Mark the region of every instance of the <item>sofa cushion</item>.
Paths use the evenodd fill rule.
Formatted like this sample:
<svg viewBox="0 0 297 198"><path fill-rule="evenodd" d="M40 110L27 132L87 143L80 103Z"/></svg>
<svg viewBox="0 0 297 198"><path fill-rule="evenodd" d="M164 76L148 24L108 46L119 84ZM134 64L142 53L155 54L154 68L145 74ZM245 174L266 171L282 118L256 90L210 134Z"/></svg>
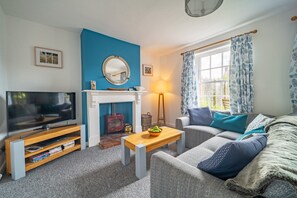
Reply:
<svg viewBox="0 0 297 198"><path fill-rule="evenodd" d="M244 133L244 134L240 136L235 140L237 141L241 141L241 140L249 138L257 134L258 135L269 135L265 132L264 128L266 127L262 126L257 128Z"/></svg>
<svg viewBox="0 0 297 198"><path fill-rule="evenodd" d="M224 180L234 177L266 146L267 140L267 136L257 136L248 139L237 142L235 141L230 142L224 145L217 150L215 152L211 157L203 161L198 163L198 168L215 176Z"/></svg>
<svg viewBox="0 0 297 198"><path fill-rule="evenodd" d="M265 126L270 123L275 119L271 118L270 118L261 114L260 114L256 117L255 118L252 122L251 121L247 127L245 132L252 131L250 130L256 129L260 127Z"/></svg>
<svg viewBox="0 0 297 198"><path fill-rule="evenodd" d="M213 152L214 152L221 147L227 143L234 141L226 138L220 137L215 136L217 137L214 137L210 139L199 145L200 146L212 151Z"/></svg>
<svg viewBox="0 0 297 198"><path fill-rule="evenodd" d="M246 127L247 115L228 115L220 113L215 113L213 119L213 121L210 125L210 126L221 129L226 130L242 133L244 133Z"/></svg>
<svg viewBox="0 0 297 198"><path fill-rule="evenodd" d="M223 130L215 128L208 126L190 125L185 127L184 128L186 139L186 146L187 148L191 148L195 147L205 141L209 139L222 132Z"/></svg>
<svg viewBox="0 0 297 198"><path fill-rule="evenodd" d="M214 137L210 139L201 144L200 145L193 148L178 156L177 158L195 167L197 166L197 161L199 162L204 160L210 157L214 152L218 148L229 142L231 142L231 140L219 137Z"/></svg>
<svg viewBox="0 0 297 198"><path fill-rule="evenodd" d="M185 152L176 158L194 167L198 166L197 165L197 161L202 161L208 158L213 155L214 152L208 149L203 147L197 146Z"/></svg>
<svg viewBox="0 0 297 198"><path fill-rule="evenodd" d="M196 125L209 126L213 119L212 120L212 116L209 107L205 107L201 108L196 108L188 109L188 111L190 119L190 125Z"/></svg>
<svg viewBox="0 0 297 198"><path fill-rule="evenodd" d="M239 136L240 138L241 134L237 132L228 131L224 131L224 132L218 134L217 137L221 137L226 138L232 140L236 140Z"/></svg>

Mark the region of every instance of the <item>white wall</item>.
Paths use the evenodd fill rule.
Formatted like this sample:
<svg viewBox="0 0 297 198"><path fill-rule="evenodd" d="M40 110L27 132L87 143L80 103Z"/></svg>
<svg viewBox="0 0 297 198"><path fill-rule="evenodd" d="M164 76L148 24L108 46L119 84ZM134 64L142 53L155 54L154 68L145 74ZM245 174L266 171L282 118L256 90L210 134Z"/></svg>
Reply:
<svg viewBox="0 0 297 198"><path fill-rule="evenodd" d="M5 92L7 88L7 74L6 67L7 69L6 58L6 42L7 38L6 29L6 16L3 11L0 5L0 134L6 134L6 118L5 95L6 94Z"/></svg>
<svg viewBox="0 0 297 198"><path fill-rule="evenodd" d="M80 34L36 23L7 15L6 17L7 31L7 62L8 90L19 91L63 91L67 92L74 91L77 95L77 121L81 124L81 69ZM63 69L40 67L34 65L34 46L49 48L63 51Z"/></svg>
<svg viewBox="0 0 297 198"><path fill-rule="evenodd" d="M143 50L141 50L141 85L146 88L147 93L144 94L142 98L142 114L147 114L145 113L150 112L152 115L152 122L153 124L157 122L157 109L158 95L155 88L157 83L160 78L161 74L160 73L160 57L158 57L149 53ZM153 76L143 76L142 73L142 64L146 64L154 66L153 67Z"/></svg>
<svg viewBox="0 0 297 198"><path fill-rule="evenodd" d="M189 47L165 56L161 57L161 72L174 88L167 95L167 104L169 107L166 112L167 119L170 125L174 125L176 117L181 116L180 109L181 100L180 96L181 82L182 60L181 52L208 44L246 32L257 29L258 33L253 36L254 46L254 72L255 100L254 109L256 113L260 112L269 114L278 115L286 114L291 112L291 108L288 85L288 71L295 32L297 34L297 26L296 22L292 22L290 18L297 13L297 8L277 14L268 18L260 20L235 30Z"/></svg>

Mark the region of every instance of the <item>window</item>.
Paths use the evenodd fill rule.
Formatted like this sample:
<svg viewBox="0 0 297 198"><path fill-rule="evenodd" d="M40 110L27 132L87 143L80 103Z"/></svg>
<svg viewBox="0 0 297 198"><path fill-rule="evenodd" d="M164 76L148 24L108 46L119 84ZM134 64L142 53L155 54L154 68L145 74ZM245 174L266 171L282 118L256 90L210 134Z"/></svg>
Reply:
<svg viewBox="0 0 297 198"><path fill-rule="evenodd" d="M198 95L199 99L199 106L202 107L208 106L214 110L229 110L230 108L229 103L230 99L229 88L229 77L230 55L230 45L217 48L207 51L201 53L197 53L195 58L196 64L198 67L198 83L199 91Z"/></svg>

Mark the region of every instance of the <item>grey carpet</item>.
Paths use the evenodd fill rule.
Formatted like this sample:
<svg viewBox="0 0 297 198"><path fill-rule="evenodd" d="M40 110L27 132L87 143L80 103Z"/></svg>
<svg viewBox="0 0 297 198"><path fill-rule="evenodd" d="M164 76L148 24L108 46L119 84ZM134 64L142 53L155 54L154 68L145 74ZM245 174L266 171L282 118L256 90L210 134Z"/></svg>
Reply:
<svg viewBox="0 0 297 198"><path fill-rule="evenodd" d="M4 175L0 183L0 197L10 198L11 197L15 198L20 197L24 198L28 197L114 197L127 197L131 198L142 197L142 198L149 197L150 185L150 179L149 175L139 181L135 175L135 159L133 153L132 155L130 164L126 166L121 165L120 146L119 146L103 150L98 147L89 148L83 151L79 151L72 153L28 172L25 178L22 178L16 181L11 180L11 176ZM175 148L171 144L170 149L164 147L162 150L172 155L176 155ZM148 154L147 159L148 170L149 168L149 160L152 153L157 152L155 151Z"/></svg>

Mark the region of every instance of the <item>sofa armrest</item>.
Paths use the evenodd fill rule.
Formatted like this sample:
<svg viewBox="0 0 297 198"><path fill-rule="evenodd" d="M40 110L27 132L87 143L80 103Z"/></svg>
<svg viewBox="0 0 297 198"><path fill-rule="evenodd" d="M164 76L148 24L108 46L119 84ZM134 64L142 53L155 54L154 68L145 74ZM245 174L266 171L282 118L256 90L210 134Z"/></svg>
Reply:
<svg viewBox="0 0 297 198"><path fill-rule="evenodd" d="M174 197L178 198L187 197L241 197L240 195L234 192L230 191L224 187L223 181L184 162L165 153L161 151L152 155L151 162L150 192L152 198L157 198Z"/></svg>
<svg viewBox="0 0 297 198"><path fill-rule="evenodd" d="M183 130L184 128L185 127L189 125L190 125L190 118L188 116L184 116L182 117L178 117L176 120L175 126L176 124L176 129Z"/></svg>

